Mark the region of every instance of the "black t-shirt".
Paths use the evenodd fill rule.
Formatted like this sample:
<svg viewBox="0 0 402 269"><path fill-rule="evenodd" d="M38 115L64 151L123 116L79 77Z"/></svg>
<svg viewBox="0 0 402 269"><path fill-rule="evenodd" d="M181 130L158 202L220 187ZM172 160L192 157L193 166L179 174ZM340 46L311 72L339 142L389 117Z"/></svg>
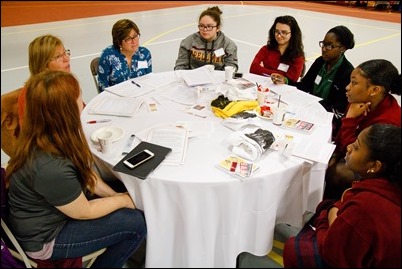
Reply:
<svg viewBox="0 0 402 269"><path fill-rule="evenodd" d="M41 250L44 244L55 238L69 218L55 207L68 204L78 198L82 191L81 186L76 169L70 160L41 152L36 152L35 156L32 161L28 160L23 167L11 175L9 191L9 203L10 207L9 222L14 234L22 246L24 250L33 252Z"/></svg>

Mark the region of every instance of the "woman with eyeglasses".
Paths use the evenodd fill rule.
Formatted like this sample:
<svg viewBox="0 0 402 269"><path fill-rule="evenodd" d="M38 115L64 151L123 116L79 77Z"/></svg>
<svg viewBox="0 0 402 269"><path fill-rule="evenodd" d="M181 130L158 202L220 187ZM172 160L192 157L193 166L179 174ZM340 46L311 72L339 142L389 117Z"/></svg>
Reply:
<svg viewBox="0 0 402 269"><path fill-rule="evenodd" d="M216 5L203 11L199 17L198 26L199 31L192 34L183 40L181 42L174 70L186 70L198 68L205 65L214 65L215 70L224 70L224 66L233 66L237 72L238 68L237 45L221 31L222 23L221 16L222 12Z"/></svg>
<svg viewBox="0 0 402 269"><path fill-rule="evenodd" d="M346 87L349 83L350 79L350 75L354 67L348 60L345 55L346 50L353 49L355 43L353 33L345 26L336 26L327 32L323 40L318 43L321 49L321 56L316 59L300 82L296 80L289 80L287 84L295 86L301 90L322 98L320 102L323 107L329 112L334 113L333 122L333 129L332 136L335 137L339 129L340 124L340 120L344 113L347 105L346 91ZM275 81L273 78L274 83L282 83L282 79L279 75Z"/></svg>
<svg viewBox="0 0 402 269"><path fill-rule="evenodd" d="M302 33L296 20L293 16L285 15L276 18L268 33L268 40L267 45L263 46L254 57L250 67L250 73L266 76L280 75L284 83L287 79L296 81L302 73L305 59L303 42L302 41Z"/></svg>
<svg viewBox="0 0 402 269"><path fill-rule="evenodd" d="M29 69L31 77L43 71L48 70L71 72L70 67L70 50L66 49L65 48L60 38L49 34L36 37L29 45L28 51L29 57ZM1 96L1 148L7 155L11 157L14 151L16 138L19 134L20 126L23 122L24 112L26 103L25 98L27 88L23 87L22 88L12 91Z"/></svg>
<svg viewBox="0 0 402 269"><path fill-rule="evenodd" d="M130 79L142 76L152 72L152 59L150 51L147 48L140 46L140 31L138 26L132 21L128 19L120 19L112 26L112 38L113 44L103 50L100 57L98 71L98 80L99 92L102 92L106 88Z"/></svg>

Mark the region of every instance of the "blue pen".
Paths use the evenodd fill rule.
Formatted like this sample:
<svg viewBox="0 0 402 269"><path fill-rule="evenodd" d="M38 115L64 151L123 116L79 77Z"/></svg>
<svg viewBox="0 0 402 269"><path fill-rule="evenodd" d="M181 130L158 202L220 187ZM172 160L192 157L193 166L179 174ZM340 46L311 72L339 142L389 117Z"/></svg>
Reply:
<svg viewBox="0 0 402 269"><path fill-rule="evenodd" d="M141 87L139 84L132 80L131 82L137 86L137 87Z"/></svg>

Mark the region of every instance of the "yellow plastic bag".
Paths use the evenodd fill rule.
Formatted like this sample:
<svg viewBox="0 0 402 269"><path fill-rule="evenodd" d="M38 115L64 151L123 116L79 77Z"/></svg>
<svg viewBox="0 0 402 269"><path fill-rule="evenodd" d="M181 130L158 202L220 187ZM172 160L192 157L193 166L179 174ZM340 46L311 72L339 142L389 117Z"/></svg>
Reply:
<svg viewBox="0 0 402 269"><path fill-rule="evenodd" d="M211 106L214 113L217 116L224 119L232 116L243 111L252 110L258 106L258 102L255 100L242 100L240 101L232 101L226 105L223 109L218 107L212 106L214 105Z"/></svg>

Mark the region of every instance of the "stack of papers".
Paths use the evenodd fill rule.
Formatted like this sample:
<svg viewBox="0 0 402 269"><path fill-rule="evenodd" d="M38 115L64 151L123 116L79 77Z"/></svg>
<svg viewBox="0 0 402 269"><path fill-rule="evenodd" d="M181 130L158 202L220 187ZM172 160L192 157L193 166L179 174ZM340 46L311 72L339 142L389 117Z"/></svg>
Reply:
<svg viewBox="0 0 402 269"><path fill-rule="evenodd" d="M210 84L216 83L215 79L212 74L209 70L207 66L204 66L199 68L190 70L179 70L179 76L181 76L188 86L192 87L193 86L201 85Z"/></svg>
<svg viewBox="0 0 402 269"><path fill-rule="evenodd" d="M258 165L252 162L246 160L237 156L232 155L223 160L218 163L218 167L231 174L245 178L246 177L250 177L259 167Z"/></svg>
<svg viewBox="0 0 402 269"><path fill-rule="evenodd" d="M122 97L138 97L146 94L154 90L171 84L176 82L176 78L175 78L174 74L157 74L151 73L146 75L136 78L124 81L124 82L105 88L105 90L112 93Z"/></svg>
<svg viewBox="0 0 402 269"><path fill-rule="evenodd" d="M129 117L133 115L139 108L143 102L143 98L127 98L115 96L99 96L97 102L92 105L88 110L88 114L110 115L117 116L124 116Z"/></svg>
<svg viewBox="0 0 402 269"><path fill-rule="evenodd" d="M185 159L187 147L188 135L188 131L184 128L172 127L168 128L155 128L150 131L148 135L147 141L151 143L157 144L166 147L171 148L172 152L165 158L164 164L171 165L178 165L183 164Z"/></svg>
<svg viewBox="0 0 402 269"><path fill-rule="evenodd" d="M279 136L273 144L271 145L271 149L276 150L280 150L280 144L292 143L292 149L290 154L294 156L302 158L309 161L313 161L325 164L327 164L335 149L336 145L334 144L322 141L317 141L308 137L309 136L284 133L280 134L278 133Z"/></svg>
<svg viewBox="0 0 402 269"><path fill-rule="evenodd" d="M301 106L306 106L310 104L316 102L318 102L323 99L321 98L313 95L299 90L295 87L284 84L277 84L277 85L270 87L270 90L281 96L281 101L282 101L290 105Z"/></svg>
<svg viewBox="0 0 402 269"><path fill-rule="evenodd" d="M287 119L282 123L281 127L286 128L297 131L301 131L307 133L311 133L313 129L315 124L311 122L305 121L299 119L289 118L291 119Z"/></svg>

